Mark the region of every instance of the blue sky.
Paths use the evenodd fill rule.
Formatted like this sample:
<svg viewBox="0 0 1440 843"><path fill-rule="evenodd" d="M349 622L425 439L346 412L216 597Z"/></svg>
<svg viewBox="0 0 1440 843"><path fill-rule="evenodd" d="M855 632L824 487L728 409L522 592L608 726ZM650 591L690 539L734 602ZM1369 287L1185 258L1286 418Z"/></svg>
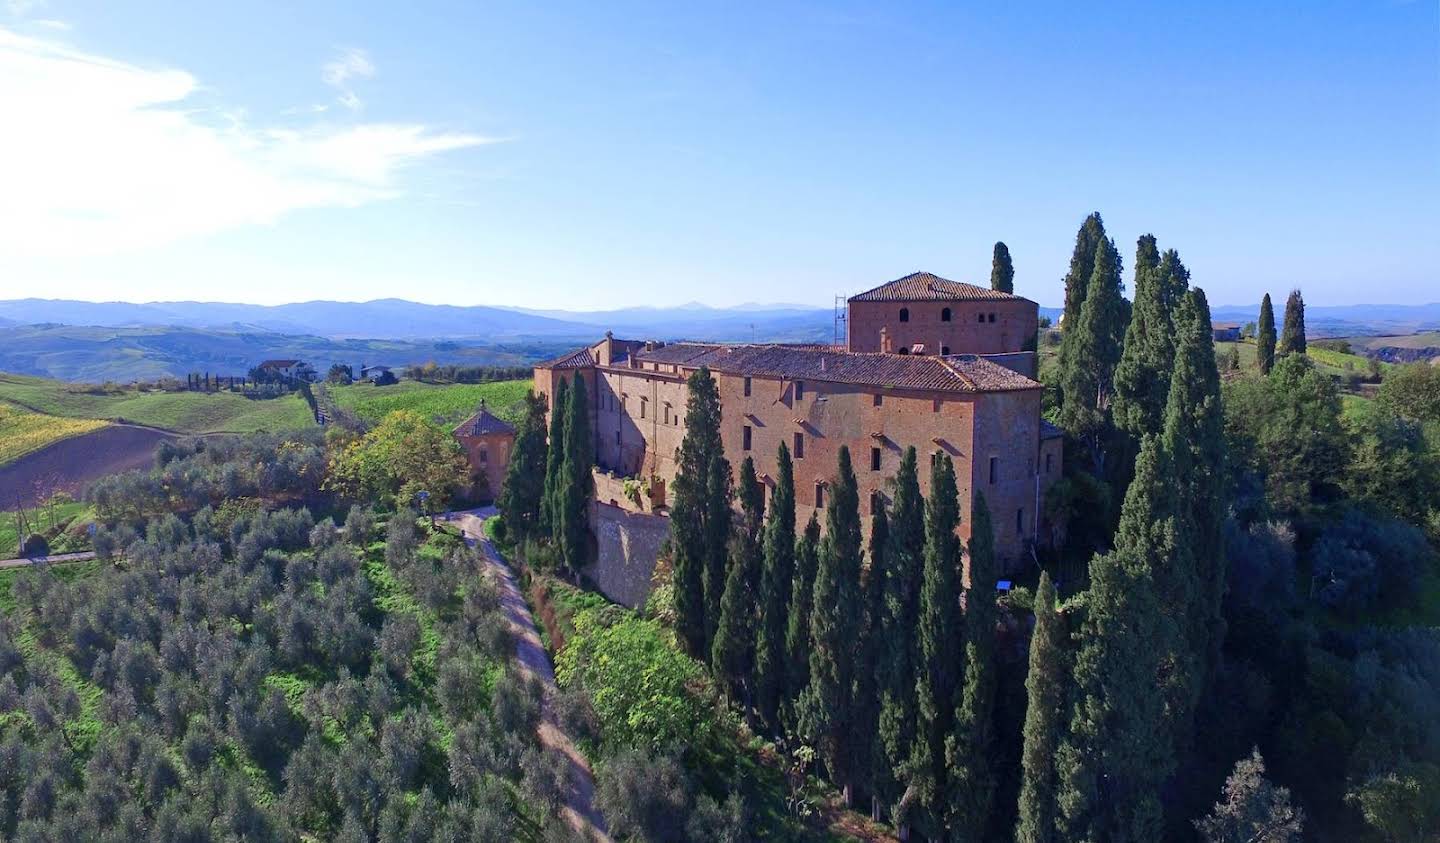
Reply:
<svg viewBox="0 0 1440 843"><path fill-rule="evenodd" d="M1010 244L1020 293L1056 305L1076 227L1098 208L1127 259L1146 230L1180 252L1214 303L1239 305L1301 285L1310 304L1440 301L1440 5L1434 2L846 4L722 3L130 3L0 0L0 182L0 295L135 300L191 299L262 302L399 297L431 302L585 309L648 303L829 302L919 268L985 284L994 240Z"/></svg>

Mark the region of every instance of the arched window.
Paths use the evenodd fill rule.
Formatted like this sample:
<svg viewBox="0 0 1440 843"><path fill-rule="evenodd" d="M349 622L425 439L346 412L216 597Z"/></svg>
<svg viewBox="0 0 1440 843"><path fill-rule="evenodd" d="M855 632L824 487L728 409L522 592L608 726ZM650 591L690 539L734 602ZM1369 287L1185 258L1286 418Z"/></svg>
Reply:
<svg viewBox="0 0 1440 843"><path fill-rule="evenodd" d="M941 312L941 322L950 322L952 319L952 313L950 307L944 307Z"/></svg>
<svg viewBox="0 0 1440 843"><path fill-rule="evenodd" d="M949 346L941 346L941 355L947 355L951 354Z"/></svg>
<svg viewBox="0 0 1440 843"><path fill-rule="evenodd" d="M903 355L908 355L910 352L907 347L903 347L898 350L898 354Z"/></svg>
<svg viewBox="0 0 1440 843"><path fill-rule="evenodd" d="M909 321L909 312L908 308L901 308L899 312L899 322L905 323Z"/></svg>

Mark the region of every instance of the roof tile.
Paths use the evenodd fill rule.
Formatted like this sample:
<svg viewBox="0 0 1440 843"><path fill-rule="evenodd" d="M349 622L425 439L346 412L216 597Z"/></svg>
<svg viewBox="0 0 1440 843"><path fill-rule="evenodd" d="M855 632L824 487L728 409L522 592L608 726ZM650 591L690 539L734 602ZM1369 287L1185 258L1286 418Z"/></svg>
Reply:
<svg viewBox="0 0 1440 843"><path fill-rule="evenodd" d="M952 281L927 272L916 272L851 297L850 302L946 300L1014 300L1022 297L967 283Z"/></svg>

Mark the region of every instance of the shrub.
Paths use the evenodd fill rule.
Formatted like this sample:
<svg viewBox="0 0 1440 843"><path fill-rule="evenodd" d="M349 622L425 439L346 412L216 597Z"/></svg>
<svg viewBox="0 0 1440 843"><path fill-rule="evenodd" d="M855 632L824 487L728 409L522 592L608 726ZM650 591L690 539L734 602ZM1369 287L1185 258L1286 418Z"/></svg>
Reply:
<svg viewBox="0 0 1440 843"><path fill-rule="evenodd" d="M616 838L659 843L686 840L686 818L690 810L690 785L683 769L674 757L667 755L655 756L639 750L626 750L605 763L598 772L595 799Z"/></svg>

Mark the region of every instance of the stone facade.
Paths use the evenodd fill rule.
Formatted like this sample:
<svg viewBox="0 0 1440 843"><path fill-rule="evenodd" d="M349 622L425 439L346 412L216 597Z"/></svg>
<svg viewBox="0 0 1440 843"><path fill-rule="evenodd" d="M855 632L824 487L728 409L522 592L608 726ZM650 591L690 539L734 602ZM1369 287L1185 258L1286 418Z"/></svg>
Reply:
<svg viewBox="0 0 1440 843"><path fill-rule="evenodd" d="M598 467L619 476L650 477L661 502L673 487L677 452L683 439L688 377L703 364L716 378L722 409L721 441L736 473L746 456L753 458L767 497L774 482L777 446L784 441L794 458L798 523L803 525L814 511L822 518L840 447L848 446L859 485L862 517L893 497L892 480L905 448L914 446L919 454L922 492L929 494L929 458L946 452L955 463L961 503L961 536L969 538L976 495L983 494L992 516L998 556L1012 569L1029 558L1032 545L1048 543L1052 532L1042 520L1044 493L1061 474L1060 434L1040 418L1042 387L1034 379L1035 354L1023 350L1036 336L1037 305L1024 299L918 273L858 296L850 302L849 347L640 343L611 338L536 367L536 389L552 395L558 378L582 375L590 395ZM898 337L927 343L926 353L907 355L879 350L893 330ZM942 326L941 311L949 306L951 332L923 342L915 331ZM624 510L636 507L612 493L601 495L597 480L597 501ZM910 308L906 323L892 321L903 304ZM917 292L924 297L910 302L893 296ZM956 346L932 348L943 340Z"/></svg>

